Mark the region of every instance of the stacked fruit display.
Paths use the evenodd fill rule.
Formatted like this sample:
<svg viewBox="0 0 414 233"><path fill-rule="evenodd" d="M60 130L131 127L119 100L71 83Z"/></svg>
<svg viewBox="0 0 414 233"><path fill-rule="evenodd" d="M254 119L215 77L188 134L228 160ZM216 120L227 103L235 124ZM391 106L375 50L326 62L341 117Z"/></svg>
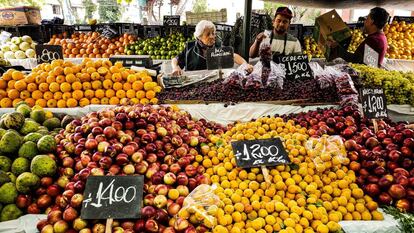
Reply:
<svg viewBox="0 0 414 233"><path fill-rule="evenodd" d="M357 28L352 30L351 31L352 38L350 44L348 48L348 52L354 53L360 44L363 42L364 38L363 34L361 30Z"/></svg>
<svg viewBox="0 0 414 233"><path fill-rule="evenodd" d="M304 49L303 54L307 54L310 59L313 58L323 58L324 56L323 52L320 49L318 45L312 36L305 36L304 39Z"/></svg>
<svg viewBox="0 0 414 233"><path fill-rule="evenodd" d="M344 144L348 152L348 157L351 161L348 168L357 174L357 182L364 190L368 194L382 204L389 205L394 205L400 209L406 211L414 211L414 199L413 172L414 167L412 158L414 149L413 130L405 128L405 123L396 124L391 122L383 121L378 122L378 131L375 133L373 127L367 119L361 117L356 107L346 107L338 111L334 109L313 111L296 115L285 116L288 119L293 119L300 124L312 128L311 134L329 133L333 135L337 134L342 136L346 140Z"/></svg>
<svg viewBox="0 0 414 233"><path fill-rule="evenodd" d="M14 112L1 115L0 126L0 206L1 212L0 217L0 221L5 221L15 219L26 213L33 214L43 213L48 207L52 205L52 197L56 195L59 189L52 185L51 181L57 169L54 152L56 148L56 143L53 136L59 132L61 125L61 121L57 118L38 107L31 109L27 104L20 104Z"/></svg>
<svg viewBox="0 0 414 233"><path fill-rule="evenodd" d="M211 134L221 134L224 130L221 126L201 120L195 122L188 113L178 110L173 106L169 107L141 105L123 106L90 113L78 120L72 121L63 132L55 137L58 144L56 154L59 170L58 186L64 187L64 191L53 200L55 204L50 211L47 220L39 222L38 227L41 232L104 232L105 225L98 221L87 221L79 218L86 178L91 175L97 176L110 175L145 175L144 196L142 214L142 218L134 221L115 221L112 232L195 232L195 227L186 220L173 218L179 211L187 195L200 184L208 184L209 180L204 174L204 167L200 165L203 157L198 153L200 145L208 142L207 137ZM204 227L199 226L200 232L205 232Z"/></svg>
<svg viewBox="0 0 414 233"><path fill-rule="evenodd" d="M100 35L98 32L94 32L82 33L77 32L72 35L70 39L52 38L49 42L49 44L56 45L61 45L64 53L64 57L75 58L87 58L85 57L94 58L107 58L113 55L119 55L124 54L124 47L132 43L137 39L134 35L124 34L121 36L110 39Z"/></svg>
<svg viewBox="0 0 414 233"><path fill-rule="evenodd" d="M414 74L410 72L404 73L396 71L388 71L383 69L375 68L364 65L353 64L352 67L358 71L363 84L366 86L378 86L383 88L387 99L387 104L409 104L414 106Z"/></svg>
<svg viewBox="0 0 414 233"><path fill-rule="evenodd" d="M34 58L35 56L35 48L36 44L32 39L30 36L24 36L20 37L14 37L10 38L0 45L0 59L4 58L5 59L17 59Z"/></svg>
<svg viewBox="0 0 414 233"><path fill-rule="evenodd" d="M244 231L249 232L335 232L341 228L338 222L342 220L379 220L383 218L381 213L377 211L377 204L358 187L354 171L347 168L350 159L338 156L337 151L319 153L322 145L316 138L310 137L314 132L295 124L293 120L285 121L279 117L264 117L248 123L239 123L220 137L211 136L209 146L202 147L204 158L202 162L206 169L206 176L217 186L216 193L224 204L218 209L214 210L218 225L214 228L212 232L240 232ZM269 167L270 172L269 178L270 182L266 182L260 168L241 169L236 167L236 162L230 142L237 140L268 139L273 137L278 137L282 139L292 164ZM310 139L314 139L314 151L306 147ZM315 156L320 155L321 163L316 162ZM319 122L320 127L327 127L325 122ZM340 146L343 141L339 140L336 146Z"/></svg>
<svg viewBox="0 0 414 233"><path fill-rule="evenodd" d="M414 53L414 49L413 45L414 41L414 34L413 30L414 28L414 24L410 24L403 21L399 22L393 21L392 23L385 26L384 31L387 38L387 42L389 47L387 52L386 57L393 59L406 59L410 60L413 59Z"/></svg>
<svg viewBox="0 0 414 233"><path fill-rule="evenodd" d="M60 108L81 106L85 106L91 104L112 104L110 105L133 103L157 103L156 93L160 92L161 88L151 78L146 71L136 72L132 70L124 68L121 63L112 64L109 60L101 61L103 60L92 61L89 59L84 59L81 64L76 65L68 61L59 60L55 60L48 64L46 63L36 66L29 75L25 75L19 71L9 70L0 78L0 94L1 98L0 103L1 107L11 107L23 100L31 106L37 105L52 108L56 107Z"/></svg>
<svg viewBox="0 0 414 233"><path fill-rule="evenodd" d="M172 59L184 50L186 41L191 40L191 37L187 40L182 33L174 33L165 37L155 36L157 37L139 40L134 43L125 46L125 53L128 55L150 55L154 59Z"/></svg>

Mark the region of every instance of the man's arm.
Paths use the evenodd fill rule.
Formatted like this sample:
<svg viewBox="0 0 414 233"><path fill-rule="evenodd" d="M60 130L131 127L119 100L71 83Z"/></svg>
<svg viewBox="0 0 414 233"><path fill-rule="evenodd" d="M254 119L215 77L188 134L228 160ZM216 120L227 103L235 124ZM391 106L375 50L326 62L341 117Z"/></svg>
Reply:
<svg viewBox="0 0 414 233"><path fill-rule="evenodd" d="M262 41L265 37L264 33L262 32L257 35L255 40L251 47L250 46L249 52L249 56L250 58L254 58L258 56L259 55L259 51L260 45Z"/></svg>

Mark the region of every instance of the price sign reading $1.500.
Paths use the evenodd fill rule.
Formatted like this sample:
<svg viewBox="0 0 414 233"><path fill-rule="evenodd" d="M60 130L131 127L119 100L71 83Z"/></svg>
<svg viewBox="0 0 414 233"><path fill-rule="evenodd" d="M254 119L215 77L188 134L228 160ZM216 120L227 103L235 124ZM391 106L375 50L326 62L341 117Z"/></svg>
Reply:
<svg viewBox="0 0 414 233"><path fill-rule="evenodd" d="M372 119L384 118L388 117L387 113L386 100L383 89L379 88L362 88L361 92L361 96L362 106L364 114L367 118Z"/></svg>
<svg viewBox="0 0 414 233"><path fill-rule="evenodd" d="M272 139L253 140L239 141L231 142L234 154L236 158L236 162L238 167L247 168L253 167L268 166L274 166L280 164L286 164L290 163L290 161L287 152L286 152L281 140L278 138L270 138Z"/></svg>
<svg viewBox="0 0 414 233"><path fill-rule="evenodd" d="M144 180L143 176L90 176L87 180L84 195L84 200L82 204L81 215L81 219L105 219L112 218L116 219L139 218L140 216L143 191L143 186Z"/></svg>
<svg viewBox="0 0 414 233"><path fill-rule="evenodd" d="M313 74L309 64L308 56L306 55L290 55L288 56L282 56L279 58L279 62L285 65L286 71L286 79L293 80L298 80L311 79L313 78Z"/></svg>
<svg viewBox="0 0 414 233"><path fill-rule="evenodd" d="M47 63L48 63L54 60L63 59L63 53L62 46L58 45L46 45L38 44L40 45L36 45L35 49L37 61L38 64Z"/></svg>

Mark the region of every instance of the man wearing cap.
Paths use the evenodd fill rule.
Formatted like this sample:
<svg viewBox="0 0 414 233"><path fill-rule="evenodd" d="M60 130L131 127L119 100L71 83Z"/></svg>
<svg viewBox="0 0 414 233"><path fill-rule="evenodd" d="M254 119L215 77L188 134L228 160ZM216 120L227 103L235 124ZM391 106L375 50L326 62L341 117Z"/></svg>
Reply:
<svg viewBox="0 0 414 233"><path fill-rule="evenodd" d="M293 16L292 12L289 8L285 7L279 7L276 12L275 17L273 21L273 29L270 35L270 41L273 59L273 61L278 62L277 56L294 55L301 55L302 53L301 45L298 39L292 35L288 33L290 22ZM260 45L263 40L267 37L264 32L257 34L255 42L253 44L250 48L249 55L252 59L258 56Z"/></svg>

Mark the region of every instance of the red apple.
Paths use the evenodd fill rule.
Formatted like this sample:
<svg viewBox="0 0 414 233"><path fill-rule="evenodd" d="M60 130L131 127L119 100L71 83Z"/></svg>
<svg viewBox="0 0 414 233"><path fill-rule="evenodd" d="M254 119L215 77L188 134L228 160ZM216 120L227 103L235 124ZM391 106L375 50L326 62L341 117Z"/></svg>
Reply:
<svg viewBox="0 0 414 233"><path fill-rule="evenodd" d="M388 192L391 196L392 197L396 199L400 199L406 196L406 191L404 187L402 185L398 184L393 184L388 191Z"/></svg>
<svg viewBox="0 0 414 233"><path fill-rule="evenodd" d="M68 221L66 222L71 222L77 218L78 216L78 214L77 210L72 207L68 207L68 208L64 210L63 215L63 220Z"/></svg>

